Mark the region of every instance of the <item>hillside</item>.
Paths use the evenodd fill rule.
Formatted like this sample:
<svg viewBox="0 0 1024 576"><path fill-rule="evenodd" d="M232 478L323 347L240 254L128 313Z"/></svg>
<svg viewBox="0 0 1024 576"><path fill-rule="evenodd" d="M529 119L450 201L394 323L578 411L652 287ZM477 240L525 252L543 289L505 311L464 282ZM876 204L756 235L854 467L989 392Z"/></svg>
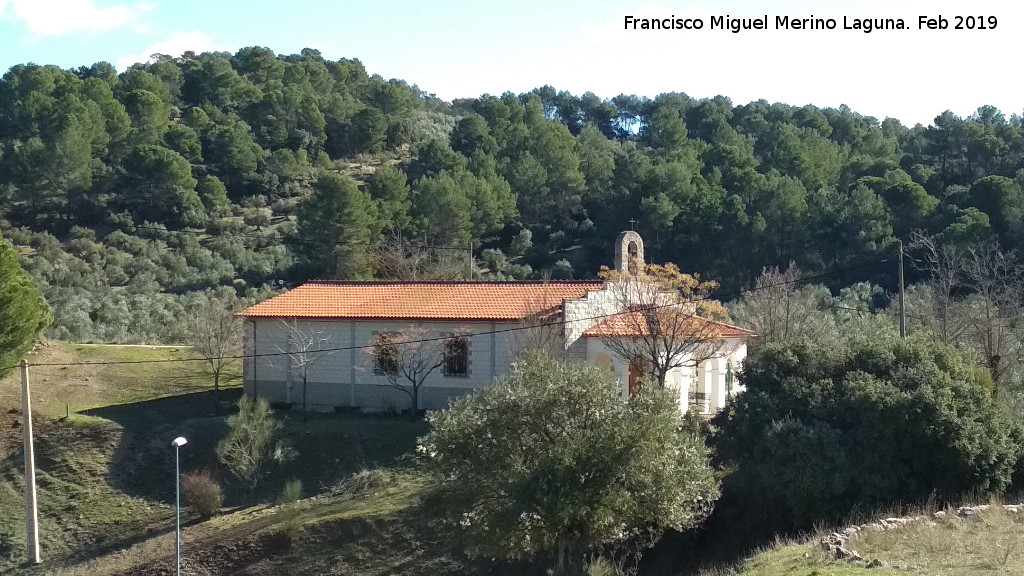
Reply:
<svg viewBox="0 0 1024 576"><path fill-rule="evenodd" d="M379 526L400 536L408 530L394 516L414 501L422 481L399 471L367 476L336 489L338 483L360 470L403 466L400 456L412 454L416 436L425 432L424 424L395 418L351 415L334 417L286 418L286 435L296 447L297 458L284 469L266 478L254 492L233 484L225 471L219 470L213 447L225 431L225 417L213 415L212 379L201 363L31 367L35 399L36 449L43 565L31 573L48 573L74 569L86 573L152 573L142 563L166 564L168 533L173 532L174 462L169 440L183 434L190 442L182 452L182 472L203 468L212 469L225 483L229 515L189 528L186 542L195 537L202 558L222 558L225 542L240 564L253 560L248 550L263 558L279 548L272 543L286 518L276 512L264 512L264 502L273 502L287 479L301 479L306 496L318 496L297 507L301 514L300 523L325 524L308 535L310 546L333 535L327 528L356 517L355 526ZM24 559L24 521L19 380L13 375L0 382L2 408L0 446L0 571L15 567ZM46 343L28 360L33 363L179 359L192 356L187 348L91 346ZM103 569L82 562L110 553ZM72 399L73 415L64 419L67 399ZM379 545L356 539L355 547ZM268 538L270 549L264 550L262 538Z"/></svg>
<svg viewBox="0 0 1024 576"><path fill-rule="evenodd" d="M716 284L710 298L728 303L732 320L759 334L736 377L745 390L692 445L711 451L724 488L717 512L693 533L669 535L648 558L644 573L668 575L713 558L720 571L761 542L869 507L1003 493L1024 486L1024 308L1024 273L1024 119L983 105L965 119L937 110L933 125L911 127L838 108L692 98L681 92L604 99L544 88L444 102L405 79L383 79L354 59L326 60L313 48L289 56L253 46L236 52L161 56L120 73L104 62L69 69L25 63L0 78L0 241L13 244L8 269L24 268L52 308L54 320L30 360L34 390L44 566L23 568L19 375L0 379L0 569L36 574L168 574L173 520L173 437L186 436L183 471L209 470L225 488L225 508L209 522L187 515L186 559L199 573L527 574L533 567L467 563L447 539L423 526L416 446L429 424L367 414L278 415L295 457L249 487L221 466L213 450L228 428L222 401L239 396L237 364L220 381L229 390L214 398L211 369L186 347L198 317L224 316L310 279L425 281L593 278L612 258L612 241L622 230L637 229L652 263L672 262ZM858 536L857 552L885 563L872 573L991 574L1017 571L1017 517L992 514ZM741 575L858 574L869 568L828 557L813 544L777 545L734 570ZM288 480L301 480L305 501L273 507ZM912 337L897 332L895 296L905 271L907 291L899 307ZM608 538L627 538L608 521ZM685 428L663 419L669 436Z"/></svg>
<svg viewBox="0 0 1024 576"><path fill-rule="evenodd" d="M71 558L91 550L102 551L165 529L173 520L173 511L166 501L166 488L147 494L145 480L135 474L147 467L144 458L135 459L130 444L134 430L147 423L156 434L164 422L181 414L167 410L157 416L148 413L141 422L83 416L77 412L117 404L143 403L163 397L210 389L212 380L202 364L184 363L168 371L168 364L42 366L30 368L33 389L42 547L51 559ZM23 460L20 414L21 402L20 375L16 372L0 381L0 406L3 410L0 441L0 541L0 567L8 567L25 554ZM28 361L35 363L68 363L179 359L190 356L189 349L177 347L132 347L75 345L47 342L40 345ZM191 405L187 410L196 414L213 413L211 401ZM69 408L72 414L70 419L63 417Z"/></svg>
<svg viewBox="0 0 1024 576"><path fill-rule="evenodd" d="M180 343L180 318L212 290L253 301L310 278L426 279L590 278L608 261L612 241L619 231L635 226L646 238L648 256L721 281L724 300L751 283L763 267L797 264L809 275L822 274L833 291L863 279L893 290L894 270L877 264L919 228L963 248L994 239L1011 249L1023 243L1024 136L1020 118L983 105L968 119L937 110L934 125L909 127L847 109L692 98L681 92L600 99L590 92L579 96L547 86L525 93L443 102L406 80L377 77L356 59L325 60L315 49L287 56L254 46L236 52L164 57L119 73L103 61L71 70L29 64L14 66L0 81L0 232L22 250L24 264L56 312L49 337L76 342ZM471 245L476 270L466 265ZM335 174L347 185L326 184ZM910 268L910 283L923 276Z"/></svg>

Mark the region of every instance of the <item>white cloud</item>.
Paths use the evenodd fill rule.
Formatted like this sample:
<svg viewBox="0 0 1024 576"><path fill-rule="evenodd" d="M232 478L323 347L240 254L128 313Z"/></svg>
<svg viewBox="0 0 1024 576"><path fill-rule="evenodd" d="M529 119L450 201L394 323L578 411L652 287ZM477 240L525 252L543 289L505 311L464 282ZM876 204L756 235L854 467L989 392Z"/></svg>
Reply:
<svg viewBox="0 0 1024 576"><path fill-rule="evenodd" d="M227 48L215 44L211 38L201 31L194 31L177 33L165 40L153 44L145 48L142 52L119 59L116 64L118 70L124 70L136 63L148 62L153 54L163 54L175 57L179 56L186 51L192 51L196 53L225 50Z"/></svg>
<svg viewBox="0 0 1024 576"><path fill-rule="evenodd" d="M76 32L89 32L109 30L129 26L141 29L138 19L141 14L152 11L158 5L154 3L122 4L101 7L97 6L95 0L0 0L0 18L21 21L31 36L38 37L60 36Z"/></svg>

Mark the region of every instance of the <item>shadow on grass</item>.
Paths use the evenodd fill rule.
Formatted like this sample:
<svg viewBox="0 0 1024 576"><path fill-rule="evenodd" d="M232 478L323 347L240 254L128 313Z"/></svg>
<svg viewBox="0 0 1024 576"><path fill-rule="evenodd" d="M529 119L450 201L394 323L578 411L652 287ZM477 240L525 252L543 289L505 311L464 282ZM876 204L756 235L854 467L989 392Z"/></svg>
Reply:
<svg viewBox="0 0 1024 576"><path fill-rule="evenodd" d="M215 458L210 458L216 438L220 437L226 429L225 417L215 415L217 392L207 391L85 410L81 414L115 422L122 427L122 437L109 466L108 483L120 491L134 496L173 504L175 493L174 473L175 455L171 442L176 437L185 436L189 443L180 450L182 472L215 464ZM219 398L228 401L236 401L242 391L237 389L221 390Z"/></svg>
<svg viewBox="0 0 1024 576"><path fill-rule="evenodd" d="M393 466L414 453L417 438L428 430L424 421L411 422L403 418L355 413L331 414L310 413L304 423L301 413L285 411L277 413L284 423L284 438L297 453L294 459L281 465L269 463L267 473L252 490L237 480L217 461L215 446L227 432L226 415L215 415L214 392L201 392L141 402L103 407L81 413L113 421L123 427L123 436L110 465L109 481L112 486L131 495L173 504L175 493L174 475L175 455L170 441L183 435L189 442L180 449L181 472L208 469L223 484L226 506L241 506L275 501L287 479L299 479L303 484L303 497L321 493L355 472L368 468ZM233 404L242 392L237 389L222 391L222 400Z"/></svg>

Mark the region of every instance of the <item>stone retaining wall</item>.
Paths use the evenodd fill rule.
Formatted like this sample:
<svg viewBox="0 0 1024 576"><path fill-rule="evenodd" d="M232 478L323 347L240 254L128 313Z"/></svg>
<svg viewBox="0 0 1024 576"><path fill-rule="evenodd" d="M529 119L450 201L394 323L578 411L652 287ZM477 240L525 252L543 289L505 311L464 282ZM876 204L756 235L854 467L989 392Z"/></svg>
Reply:
<svg viewBox="0 0 1024 576"><path fill-rule="evenodd" d="M913 522L936 520L942 519L952 514L960 518L967 518L976 516L991 507L986 504L974 506L965 506L949 511L938 511L928 515L921 515L906 517L891 517L864 524L850 526L842 530L830 533L822 537L820 543L823 550L838 559L854 562L864 561L863 556L848 547L848 543L853 536L862 531L885 531L898 528ZM1024 504L1001 505L1005 511L1015 514L1024 512ZM884 565L880 560L875 559L867 562L867 567L876 567Z"/></svg>

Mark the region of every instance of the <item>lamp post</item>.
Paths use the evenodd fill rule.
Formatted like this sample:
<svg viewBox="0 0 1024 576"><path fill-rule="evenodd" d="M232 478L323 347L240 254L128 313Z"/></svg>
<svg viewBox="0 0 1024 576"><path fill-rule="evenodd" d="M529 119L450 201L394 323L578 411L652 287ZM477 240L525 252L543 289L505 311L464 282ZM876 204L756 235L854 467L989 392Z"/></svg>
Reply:
<svg viewBox="0 0 1024 576"><path fill-rule="evenodd" d="M180 495L180 465L179 448L187 443L186 437L177 437L171 442L175 449L175 458L176 470L175 474L176 484L176 561L176 576L181 576L181 556L180 552L181 548Z"/></svg>

